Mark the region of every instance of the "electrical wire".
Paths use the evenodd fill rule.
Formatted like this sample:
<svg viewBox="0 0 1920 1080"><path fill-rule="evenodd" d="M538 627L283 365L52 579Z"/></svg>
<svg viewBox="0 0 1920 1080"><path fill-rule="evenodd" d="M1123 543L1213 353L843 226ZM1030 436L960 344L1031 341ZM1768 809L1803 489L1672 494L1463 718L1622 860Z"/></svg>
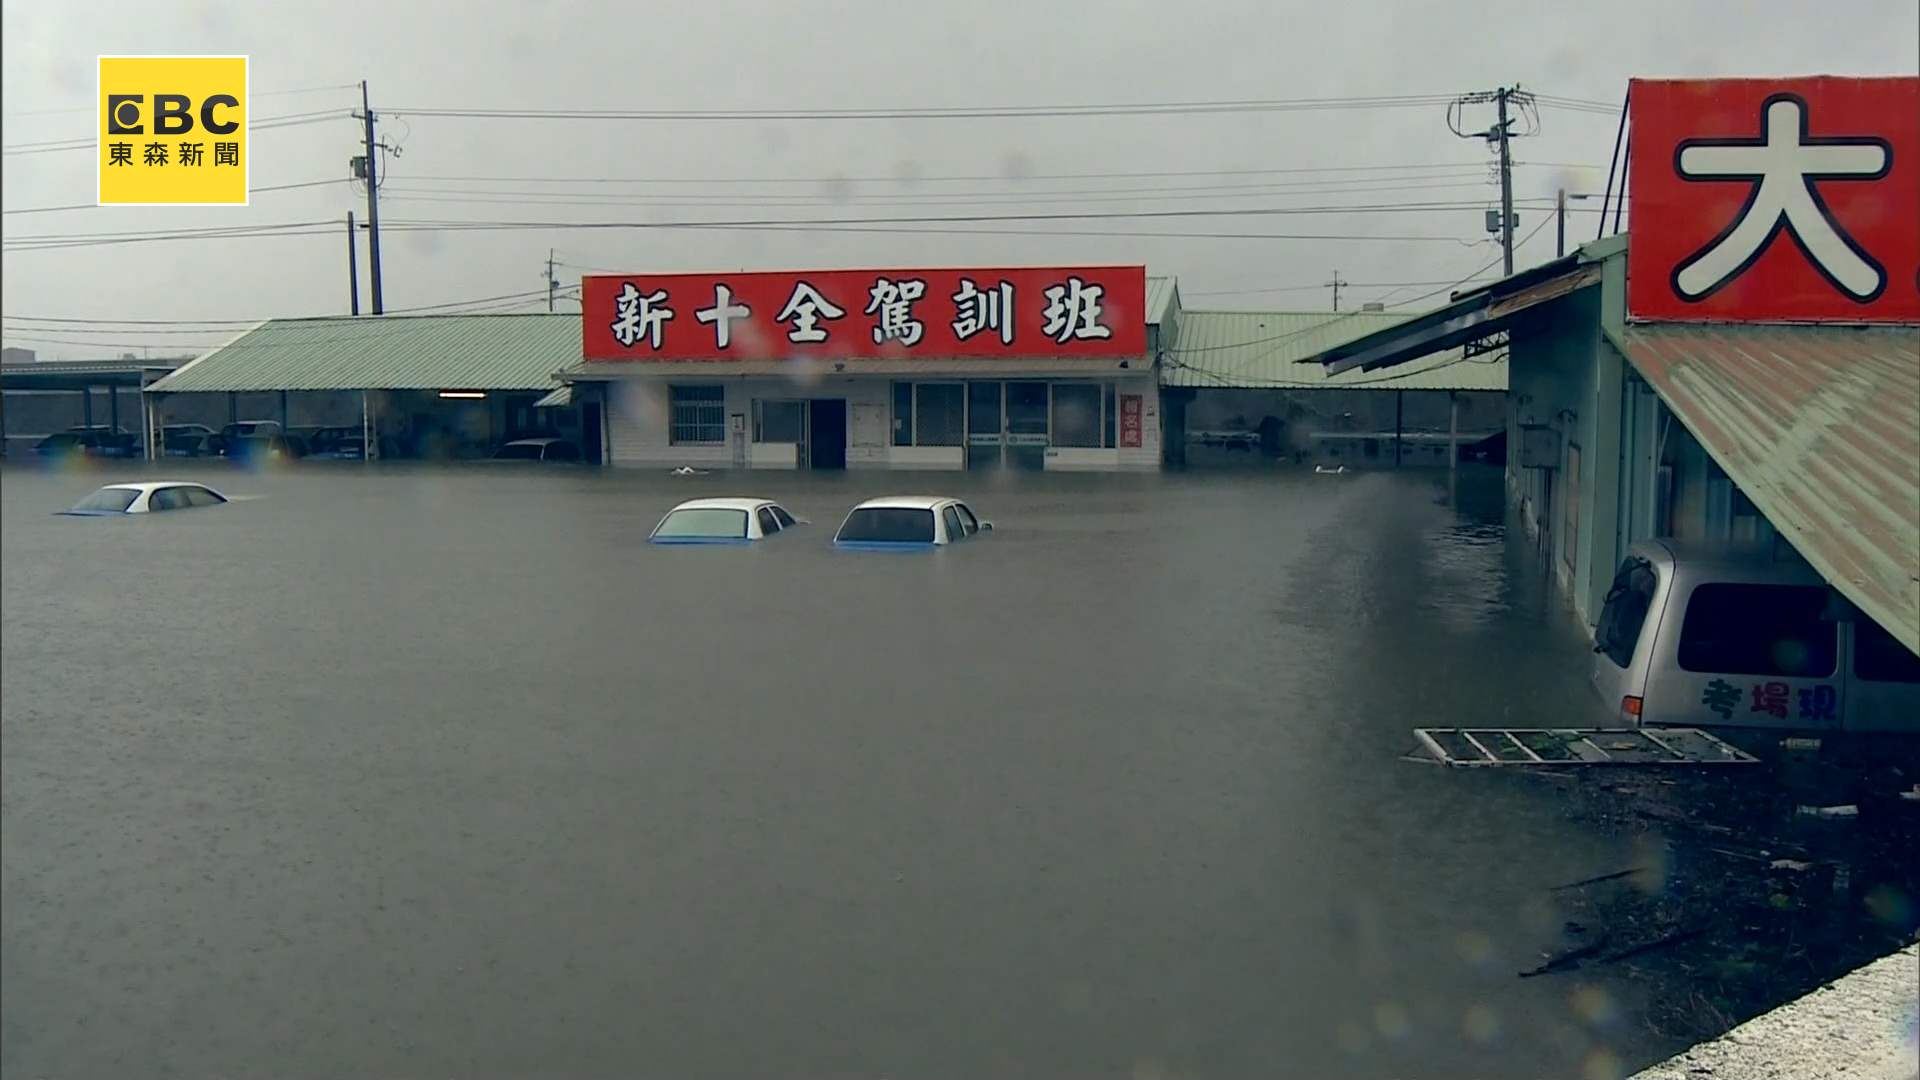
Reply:
<svg viewBox="0 0 1920 1080"><path fill-rule="evenodd" d="M248 94L249 98L284 96L359 89L358 83L329 86L263 91L253 91ZM7 118L15 118L31 116L62 115L78 113L97 113L98 108L97 104L54 109L8 112L3 115Z"/></svg>
<svg viewBox="0 0 1920 1080"><path fill-rule="evenodd" d="M397 179L451 183L514 183L572 185L640 184L689 184L705 186L740 184L769 185L792 184L928 184L969 182L1036 183L1060 180L1163 179L1210 177L1423 171L1434 170L1483 169L1484 162L1453 162L1352 166L1322 166L1262 169L1219 169L1033 174L982 174L935 176L891 176L725 177L559 177L432 174L403 176ZM1591 163L1515 161L1515 166L1529 165L1566 168L1599 168Z"/></svg>
<svg viewBox="0 0 1920 1080"><path fill-rule="evenodd" d="M349 109L336 109L257 120L249 124L249 133L320 123L339 118L350 118L355 114ZM73 139L0 147L0 153L8 156L56 152L97 148L101 139L96 136L80 139Z"/></svg>
<svg viewBox="0 0 1920 1080"><path fill-rule="evenodd" d="M928 107L891 109L641 110L543 109L505 109L398 107L382 110L382 114L467 119L515 120L646 121L805 121L1073 117L1139 115L1182 115L1208 113L1275 112L1425 107L1447 103L1454 95L1397 95L1389 96L1300 99L1261 99L1123 104L1070 104L1019 106Z"/></svg>
<svg viewBox="0 0 1920 1080"><path fill-rule="evenodd" d="M779 230L800 228L828 230L850 226L876 226L1130 220L1179 220L1200 218L1440 212L1479 209L1479 202L1355 204L1313 207L1275 207L1055 213L982 214L851 218L847 217L713 221L635 222L436 220L397 220L382 225L389 232L451 232L544 230L561 231L570 230L757 229ZM245 235L285 235L337 227L339 223L331 220L219 229L125 234L41 234L9 240L1 250L15 251Z"/></svg>
<svg viewBox="0 0 1920 1080"><path fill-rule="evenodd" d="M324 186L347 182L348 178L341 177L331 179L253 188L249 190L249 195L280 191ZM22 214L97 209L103 208L102 204L73 204L61 206L23 208L0 210L0 214Z"/></svg>

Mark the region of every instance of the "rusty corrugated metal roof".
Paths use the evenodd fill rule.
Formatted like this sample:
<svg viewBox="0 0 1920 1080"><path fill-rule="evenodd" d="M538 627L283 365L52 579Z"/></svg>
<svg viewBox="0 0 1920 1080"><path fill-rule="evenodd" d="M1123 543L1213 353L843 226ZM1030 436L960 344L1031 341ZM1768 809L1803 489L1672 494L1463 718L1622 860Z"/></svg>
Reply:
<svg viewBox="0 0 1920 1080"><path fill-rule="evenodd" d="M1920 328L1656 323L1631 325L1611 337L1719 465L1784 537L1841 592L1910 648L1920 653Z"/></svg>

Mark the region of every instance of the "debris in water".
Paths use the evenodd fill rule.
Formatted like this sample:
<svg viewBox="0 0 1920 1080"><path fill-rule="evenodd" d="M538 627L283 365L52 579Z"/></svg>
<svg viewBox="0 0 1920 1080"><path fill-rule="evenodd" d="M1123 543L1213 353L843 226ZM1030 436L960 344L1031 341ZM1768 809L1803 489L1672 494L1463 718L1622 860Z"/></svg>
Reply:
<svg viewBox="0 0 1920 1080"><path fill-rule="evenodd" d="M1798 806L1798 813L1802 815L1825 818L1849 818L1858 816L1859 810L1858 805L1848 804L1842 805L1819 807L1804 805Z"/></svg>

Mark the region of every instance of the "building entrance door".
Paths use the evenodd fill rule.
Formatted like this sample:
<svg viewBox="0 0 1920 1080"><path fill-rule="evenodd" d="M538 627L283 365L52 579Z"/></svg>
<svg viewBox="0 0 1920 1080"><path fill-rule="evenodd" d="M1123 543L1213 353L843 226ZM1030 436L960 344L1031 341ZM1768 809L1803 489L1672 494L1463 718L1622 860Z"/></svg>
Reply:
<svg viewBox="0 0 1920 1080"><path fill-rule="evenodd" d="M815 470L844 470L847 464L848 412L846 399L811 399L806 434L807 466Z"/></svg>
<svg viewBox="0 0 1920 1080"><path fill-rule="evenodd" d="M966 464L968 468L998 468L1002 463L1004 433L1002 401L1004 384L998 382L972 382L967 384L966 415Z"/></svg>
<svg viewBox="0 0 1920 1080"><path fill-rule="evenodd" d="M1006 442L1005 463L1008 467L1029 470L1043 470L1049 439L1050 386L1043 382L1010 382L1005 385Z"/></svg>

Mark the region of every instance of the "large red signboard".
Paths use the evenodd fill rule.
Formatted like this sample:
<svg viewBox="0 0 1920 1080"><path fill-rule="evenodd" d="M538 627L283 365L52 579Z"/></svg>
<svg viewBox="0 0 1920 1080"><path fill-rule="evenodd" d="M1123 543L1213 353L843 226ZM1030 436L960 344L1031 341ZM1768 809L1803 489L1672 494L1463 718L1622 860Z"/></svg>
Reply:
<svg viewBox="0 0 1920 1080"><path fill-rule="evenodd" d="M792 358L1110 356L1140 355L1146 351L1145 270L1133 266L999 269L848 270L706 274L587 276L582 280L584 357L589 360L760 360Z"/></svg>
<svg viewBox="0 0 1920 1080"><path fill-rule="evenodd" d="M1630 237L1628 303L1630 317L1654 320L1920 322L1920 77L1632 81L1631 88Z"/></svg>

